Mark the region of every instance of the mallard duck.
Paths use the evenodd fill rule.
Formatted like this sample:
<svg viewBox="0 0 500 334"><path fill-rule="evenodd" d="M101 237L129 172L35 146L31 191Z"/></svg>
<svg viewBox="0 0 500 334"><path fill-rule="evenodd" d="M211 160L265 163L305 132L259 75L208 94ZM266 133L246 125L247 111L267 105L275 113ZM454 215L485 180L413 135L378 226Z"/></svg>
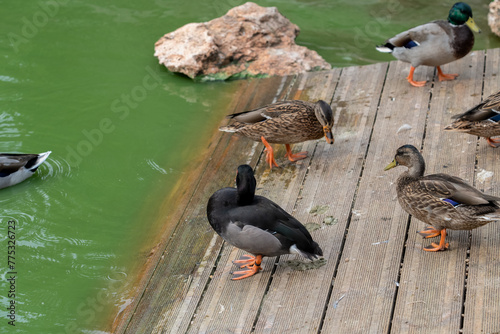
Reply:
<svg viewBox="0 0 500 334"><path fill-rule="evenodd" d="M408 82L412 85L418 87L424 86L427 81L413 81L414 69L420 65L433 66L437 67L438 75L440 81L447 80L454 80L459 74L444 74L441 69L440 66L461 58L468 54L471 51L474 44L474 35L471 31L480 32L472 17L472 12L471 8L467 3L459 2L454 4L449 13L448 20L437 20L414 28L403 32L387 40L384 45L377 46L378 51L386 53L391 53L396 58L400 60L411 64L410 72L407 78Z"/></svg>
<svg viewBox="0 0 500 334"><path fill-rule="evenodd" d="M219 128L220 131L239 133L255 141L262 141L266 148L266 160L272 169L273 165L279 167L275 160L273 150L269 143L285 144L287 153L286 157L293 162L307 157L307 152L302 152L294 154L291 151L290 144L319 139L324 135L329 144L333 144L334 138L331 129L334 124L333 113L329 104L322 100L320 100L315 103L298 100L293 100L289 101L282 101L252 110L228 115L236 121L230 125Z"/></svg>
<svg viewBox="0 0 500 334"><path fill-rule="evenodd" d="M383 170L388 170L400 165L408 167L408 170L402 173L397 180L397 194L399 203L405 211L418 219L431 226L417 233L426 238L441 236L439 244L433 243L423 249L427 251L438 251L447 249L449 244L445 243L446 229L457 230L470 230L500 219L500 208L497 202L500 198L482 193L459 178L445 174L434 174L424 176L425 162L419 151L413 145L405 145L398 148L394 160Z"/></svg>
<svg viewBox="0 0 500 334"><path fill-rule="evenodd" d="M253 275L261 270L261 263L264 256L271 257L294 253L299 254L311 260L323 255L321 248L313 239L305 227L297 220L272 201L264 197L255 195L256 182L252 168L248 165L239 165L236 180L237 188L224 188L217 191L210 197L207 207L207 215L210 225L225 241L234 246L252 254L245 255L233 262L242 269L233 273L233 280L239 280Z"/></svg>
<svg viewBox="0 0 500 334"><path fill-rule="evenodd" d="M51 152L51 151L39 154L22 154L8 153L0 154L0 189L14 185L23 181L33 175L37 169L47 158Z"/></svg>
<svg viewBox="0 0 500 334"><path fill-rule="evenodd" d="M455 121L451 124L445 127L443 130L464 132L473 135L481 137L485 137L489 145L495 148L500 147L500 139L492 139L491 137L500 135L500 91L491 95L481 103L462 114L454 116Z"/></svg>

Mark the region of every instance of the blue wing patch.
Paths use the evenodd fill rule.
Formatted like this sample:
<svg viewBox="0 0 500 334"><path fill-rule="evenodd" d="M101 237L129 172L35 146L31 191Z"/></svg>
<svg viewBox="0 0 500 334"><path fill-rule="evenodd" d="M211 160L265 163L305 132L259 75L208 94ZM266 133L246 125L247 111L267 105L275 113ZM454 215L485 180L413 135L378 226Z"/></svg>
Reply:
<svg viewBox="0 0 500 334"><path fill-rule="evenodd" d="M451 204L455 207L459 205L460 205L460 203L455 201L451 199L445 198L446 199L441 199L444 201Z"/></svg>
<svg viewBox="0 0 500 334"><path fill-rule="evenodd" d="M408 49L410 49L414 47L419 46L419 43L416 42L412 40L411 41L407 43L404 47Z"/></svg>

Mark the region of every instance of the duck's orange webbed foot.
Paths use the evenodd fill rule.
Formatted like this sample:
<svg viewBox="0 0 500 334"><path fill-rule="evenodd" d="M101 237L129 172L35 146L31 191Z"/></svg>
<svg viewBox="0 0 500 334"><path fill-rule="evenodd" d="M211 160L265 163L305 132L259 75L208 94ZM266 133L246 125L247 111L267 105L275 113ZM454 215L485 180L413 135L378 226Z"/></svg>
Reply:
<svg viewBox="0 0 500 334"><path fill-rule="evenodd" d="M490 146L494 148L498 148L500 145L500 138L493 138L489 137L485 139L487 140L487 141Z"/></svg>
<svg viewBox="0 0 500 334"><path fill-rule="evenodd" d="M424 250L427 251L435 252L445 250L449 247L449 243L445 243L446 231L446 229L442 229L440 232L441 237L440 240L439 244L433 243L431 243L431 246L424 247Z"/></svg>
<svg viewBox="0 0 500 334"><path fill-rule="evenodd" d="M458 74L447 74L443 73L439 66L437 66L438 76L439 81L447 81L456 79L457 76L458 78Z"/></svg>
<svg viewBox="0 0 500 334"><path fill-rule="evenodd" d="M245 270L241 270L233 272L233 276L232 280L240 280L254 275L259 272L262 268L261 269L262 255L253 256L248 254L245 254L238 260L232 262L241 268L249 268Z"/></svg>
<svg viewBox="0 0 500 334"><path fill-rule="evenodd" d="M272 148L265 138L262 136L261 135L261 140L265 147L266 147L265 152L266 150L266 162L269 163L270 168L272 169L273 165L277 167L279 167L274 158L274 153Z"/></svg>
<svg viewBox="0 0 500 334"><path fill-rule="evenodd" d="M285 156L291 161L294 162L298 160L305 159L307 156L308 152L306 151L301 152L293 154L291 148L289 144L285 144L287 154L286 152Z"/></svg>
<svg viewBox="0 0 500 334"><path fill-rule="evenodd" d="M413 66L411 66L409 75L408 75L407 79L409 83L413 86L418 87L423 87L426 83L426 81L414 81L413 78L414 73L415 69Z"/></svg>
<svg viewBox="0 0 500 334"><path fill-rule="evenodd" d="M441 234L441 231L436 229L431 226L429 226L424 229L425 230L419 231L416 232L425 238L430 238L438 236Z"/></svg>

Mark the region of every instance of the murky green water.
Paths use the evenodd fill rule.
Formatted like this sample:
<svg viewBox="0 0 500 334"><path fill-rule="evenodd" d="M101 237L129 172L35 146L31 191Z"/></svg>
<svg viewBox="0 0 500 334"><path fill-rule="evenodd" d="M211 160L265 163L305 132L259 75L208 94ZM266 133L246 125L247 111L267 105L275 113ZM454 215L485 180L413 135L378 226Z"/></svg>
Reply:
<svg viewBox="0 0 500 334"><path fill-rule="evenodd" d="M224 107L236 88L235 83L194 83L186 78L174 75L161 68L153 56L153 45L160 36L190 22L206 21L222 15L229 9L244 1L148 1L86 1L48 0L15 2L0 1L2 18L0 25L0 152L54 152L35 176L16 186L0 190L0 302L0 333L87 333L108 328L104 321L116 307L125 308L130 301L124 299L136 272L152 247L162 221L174 208L160 209L171 188L203 149L226 111ZM431 8L432 1L285 1L258 1L263 6L275 6L302 29L298 43L316 50L335 67L393 60L390 56L375 52L373 45L404 29L432 19L445 17L451 4L440 3ZM476 49L500 47L500 41L489 34L486 22L487 5L470 1L477 21L485 33L477 36ZM9 221L15 221L15 297L12 297L7 264L8 239L7 232ZM15 326L9 325L10 303L15 300Z"/></svg>

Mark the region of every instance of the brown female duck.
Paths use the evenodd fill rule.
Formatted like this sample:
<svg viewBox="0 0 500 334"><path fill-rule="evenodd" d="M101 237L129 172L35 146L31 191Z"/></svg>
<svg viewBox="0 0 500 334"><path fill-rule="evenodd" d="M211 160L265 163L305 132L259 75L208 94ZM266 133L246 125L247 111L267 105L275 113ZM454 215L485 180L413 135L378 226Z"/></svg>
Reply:
<svg viewBox="0 0 500 334"><path fill-rule="evenodd" d="M431 226L418 233L426 238L441 236L439 244L434 243L430 246L423 248L427 251L438 251L447 249L449 244L445 243L446 229L459 230L470 230L500 219L500 208L497 202L500 198L483 193L466 183L460 178L444 174L434 174L424 176L425 162L419 151L413 145L405 145L398 148L394 160L383 170L388 170L400 165L408 167L408 170L402 173L397 180L397 194L399 203L405 211L418 219Z"/></svg>
<svg viewBox="0 0 500 334"><path fill-rule="evenodd" d="M482 102L471 109L462 114L454 116L455 120L453 123L445 127L444 130L462 132L481 137L485 137L489 145L495 148L500 147L500 139L492 139L491 137L500 135L500 91L491 95Z"/></svg>
<svg viewBox="0 0 500 334"><path fill-rule="evenodd" d="M282 101L252 110L233 114L227 117L232 118L236 121L230 125L219 128L222 131L239 133L255 141L262 141L266 148L266 160L271 167L278 166L274 158L273 148L268 143L285 144L287 153L286 156L292 162L307 157L307 152L301 152L294 154L291 151L290 144L319 139L324 136L329 144L333 144L334 140L331 130L334 123L333 114L332 110L329 104L322 100L320 100L315 103L298 100L293 100L289 101Z"/></svg>

